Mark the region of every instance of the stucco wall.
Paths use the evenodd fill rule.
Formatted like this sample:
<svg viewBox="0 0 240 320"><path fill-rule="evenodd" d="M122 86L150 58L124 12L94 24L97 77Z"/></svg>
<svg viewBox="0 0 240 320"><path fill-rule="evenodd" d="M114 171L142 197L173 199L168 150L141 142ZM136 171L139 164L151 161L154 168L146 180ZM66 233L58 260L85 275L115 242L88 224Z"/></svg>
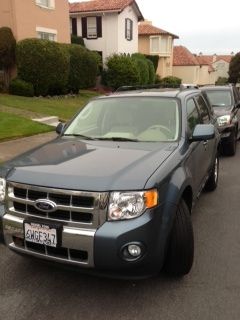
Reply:
<svg viewBox="0 0 240 320"><path fill-rule="evenodd" d="M134 11L133 7L129 6L123 10L118 16L118 52L121 53L128 53L130 54L138 52L138 21L136 13ZM128 18L132 20L133 22L133 39L129 42L125 37L125 19ZM111 41L114 36L114 32L111 32Z"/></svg>
<svg viewBox="0 0 240 320"><path fill-rule="evenodd" d="M141 53L146 54L150 54L150 40L149 36L139 36L138 39L138 51Z"/></svg>
<svg viewBox="0 0 240 320"><path fill-rule="evenodd" d="M89 50L101 51L103 55L103 60L104 60L110 55L118 52L118 41L116 35L118 32L118 13L114 13L110 14L106 13L100 16L102 16L102 36L101 38L93 39L88 39L84 38L84 42L86 46ZM82 36L82 22L81 18L86 15L78 15L77 18L77 32L79 36Z"/></svg>
<svg viewBox="0 0 240 320"><path fill-rule="evenodd" d="M217 79L219 77L224 77L228 78L229 76L228 72L229 70L229 63L225 62L227 61L221 60L219 60L213 63L213 68L217 69L216 70L217 75Z"/></svg>
<svg viewBox="0 0 240 320"><path fill-rule="evenodd" d="M14 18L13 11L14 0L0 0L0 27L6 26L11 28L15 36L16 32L15 27L15 22Z"/></svg>
<svg viewBox="0 0 240 320"><path fill-rule="evenodd" d="M199 77L198 84L200 85L215 84L215 73L213 72L209 72L209 66L207 65L202 65L199 70Z"/></svg>
<svg viewBox="0 0 240 320"><path fill-rule="evenodd" d="M198 84L199 78L199 71L200 67L198 66L173 66L173 76L175 76L181 78L183 83L185 83Z"/></svg>
<svg viewBox="0 0 240 320"><path fill-rule="evenodd" d="M51 9L43 8L37 5L35 0L0 0L0 25L3 21L5 22L12 15L13 18L11 24L13 31L15 36L18 41L26 38L37 37L37 33L36 28L39 27L56 30L57 32L57 42L70 43L69 11L68 2L67 0L55 0L55 8ZM9 2L8 6L12 5L10 9L12 11L11 14L3 13L1 7L6 8L6 1Z"/></svg>

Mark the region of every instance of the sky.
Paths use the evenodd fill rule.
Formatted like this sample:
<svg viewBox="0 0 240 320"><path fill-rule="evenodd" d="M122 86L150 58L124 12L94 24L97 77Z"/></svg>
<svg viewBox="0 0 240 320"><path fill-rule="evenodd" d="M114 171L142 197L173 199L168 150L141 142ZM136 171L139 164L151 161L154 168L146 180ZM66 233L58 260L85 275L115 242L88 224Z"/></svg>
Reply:
<svg viewBox="0 0 240 320"><path fill-rule="evenodd" d="M174 45L182 45L186 47L193 53L214 54L229 54L232 52L236 53L240 51L240 0L230 0L226 1L212 0L203 0L199 1L187 0L136 0L137 3L145 19L152 21L153 25L179 36L179 40L175 40ZM70 2L79 2L75 0L70 0Z"/></svg>

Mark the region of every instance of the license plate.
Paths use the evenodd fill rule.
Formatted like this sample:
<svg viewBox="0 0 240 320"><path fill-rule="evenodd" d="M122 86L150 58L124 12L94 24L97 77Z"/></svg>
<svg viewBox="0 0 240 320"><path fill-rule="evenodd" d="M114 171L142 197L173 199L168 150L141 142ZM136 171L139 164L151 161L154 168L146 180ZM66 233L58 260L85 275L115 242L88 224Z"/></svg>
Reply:
<svg viewBox="0 0 240 320"><path fill-rule="evenodd" d="M58 232L57 228L52 226L39 223L31 222L25 222L24 225L24 231L25 241L32 242L38 244L40 244L53 247L57 247L58 241Z"/></svg>

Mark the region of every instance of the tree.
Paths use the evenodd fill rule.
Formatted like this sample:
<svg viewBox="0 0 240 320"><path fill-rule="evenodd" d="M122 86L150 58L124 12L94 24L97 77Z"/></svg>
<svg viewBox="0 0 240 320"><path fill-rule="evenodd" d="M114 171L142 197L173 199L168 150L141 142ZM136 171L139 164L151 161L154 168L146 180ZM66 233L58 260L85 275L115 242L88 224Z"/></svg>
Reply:
<svg viewBox="0 0 240 320"><path fill-rule="evenodd" d="M0 69L3 69L4 75L4 85L8 90L10 79L11 71L15 64L16 41L10 28L6 27L1 27L0 30Z"/></svg>
<svg viewBox="0 0 240 320"><path fill-rule="evenodd" d="M235 84L240 81L240 52L239 52L232 58L229 67L229 82Z"/></svg>

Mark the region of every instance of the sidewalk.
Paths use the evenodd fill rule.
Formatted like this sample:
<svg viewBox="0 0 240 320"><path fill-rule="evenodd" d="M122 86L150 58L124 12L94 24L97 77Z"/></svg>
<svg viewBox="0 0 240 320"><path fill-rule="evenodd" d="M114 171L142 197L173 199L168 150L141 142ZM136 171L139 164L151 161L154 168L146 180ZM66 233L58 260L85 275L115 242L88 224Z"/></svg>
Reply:
<svg viewBox="0 0 240 320"><path fill-rule="evenodd" d="M30 149L49 141L58 136L55 132L51 132L49 133L41 134L33 136L4 142L0 143L0 163L10 159Z"/></svg>

